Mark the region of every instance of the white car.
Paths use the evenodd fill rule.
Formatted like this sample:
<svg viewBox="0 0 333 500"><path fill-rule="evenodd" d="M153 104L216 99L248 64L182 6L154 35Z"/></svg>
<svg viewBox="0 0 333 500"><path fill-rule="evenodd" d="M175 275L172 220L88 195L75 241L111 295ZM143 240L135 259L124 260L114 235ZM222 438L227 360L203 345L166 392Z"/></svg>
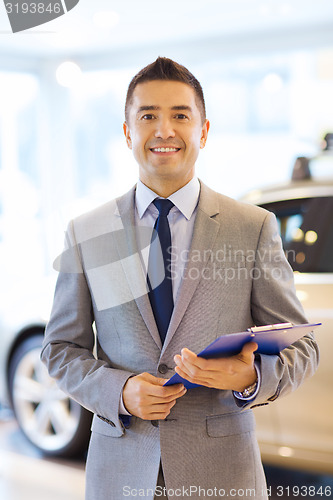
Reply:
<svg viewBox="0 0 333 500"><path fill-rule="evenodd" d="M309 165L319 158L309 161L305 158L299 158L296 162L292 181L285 184L250 192L241 200L263 207L276 215L286 255L293 269L297 294L304 308L309 322L314 323L321 322L322 326L315 332L320 351L320 361L318 371L295 392L269 405L255 409L257 424L257 433L264 462L271 464L296 467L300 469L333 473L333 364L332 360L333 346L333 178L323 179L315 179L311 177ZM333 171L333 157L328 149L320 158L325 161L329 161Z"/></svg>
<svg viewBox="0 0 333 500"><path fill-rule="evenodd" d="M54 283L42 283L34 296L31 285L30 290L21 293L16 302L2 310L0 317L1 346L0 351L0 398L1 406L13 408L19 427L31 443L46 455L51 456L74 456L79 455L86 450L90 434L91 414L65 395L57 386L54 380L50 378L45 367L40 360L40 352L46 324L46 319L36 312L44 309L44 300L51 306ZM41 293L41 289L45 289L45 293Z"/></svg>

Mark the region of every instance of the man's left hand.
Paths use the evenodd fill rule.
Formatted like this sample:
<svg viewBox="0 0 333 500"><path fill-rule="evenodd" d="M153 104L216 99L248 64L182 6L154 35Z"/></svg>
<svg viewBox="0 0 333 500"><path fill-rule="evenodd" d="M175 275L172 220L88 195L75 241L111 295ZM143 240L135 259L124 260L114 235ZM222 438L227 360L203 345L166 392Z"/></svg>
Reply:
<svg viewBox="0 0 333 500"><path fill-rule="evenodd" d="M251 342L244 345L242 351L236 355L224 358L206 359L199 357L187 348L182 349L181 354L173 357L176 364L175 371L182 377L190 382L211 388L237 391L241 392L246 388L253 384L258 379L254 365L254 353L258 347L256 343Z"/></svg>

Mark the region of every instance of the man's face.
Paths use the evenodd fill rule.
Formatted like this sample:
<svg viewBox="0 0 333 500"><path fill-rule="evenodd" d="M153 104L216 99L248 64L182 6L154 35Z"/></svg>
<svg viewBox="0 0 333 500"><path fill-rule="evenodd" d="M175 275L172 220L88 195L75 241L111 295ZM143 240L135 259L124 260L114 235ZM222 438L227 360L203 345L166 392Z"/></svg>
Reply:
<svg viewBox="0 0 333 500"><path fill-rule="evenodd" d="M128 147L133 150L134 156L139 165L139 175L142 182L150 187L156 183L164 180L174 182L180 187L188 182L194 176L195 164L200 148L204 148L210 124L207 120L203 123L199 109L197 105L194 89L183 82L158 80L141 83L135 88L130 106L128 123L124 122L124 131Z"/></svg>

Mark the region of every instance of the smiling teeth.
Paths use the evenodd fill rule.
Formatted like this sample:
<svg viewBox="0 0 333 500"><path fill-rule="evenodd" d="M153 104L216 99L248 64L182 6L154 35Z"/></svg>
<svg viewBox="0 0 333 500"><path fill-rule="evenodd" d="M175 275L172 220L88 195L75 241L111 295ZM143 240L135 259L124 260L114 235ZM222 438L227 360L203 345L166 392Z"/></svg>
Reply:
<svg viewBox="0 0 333 500"><path fill-rule="evenodd" d="M178 148L153 148L152 150L156 152L160 152L164 153L169 152L174 152L178 151Z"/></svg>

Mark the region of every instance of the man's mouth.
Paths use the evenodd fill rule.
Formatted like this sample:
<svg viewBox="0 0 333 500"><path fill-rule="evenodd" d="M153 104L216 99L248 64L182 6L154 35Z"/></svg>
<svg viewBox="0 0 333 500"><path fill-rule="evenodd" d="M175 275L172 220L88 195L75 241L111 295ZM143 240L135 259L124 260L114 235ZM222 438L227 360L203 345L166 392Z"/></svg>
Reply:
<svg viewBox="0 0 333 500"><path fill-rule="evenodd" d="M166 147L158 147L156 148L150 148L151 151L155 153L164 153L177 152L181 149L180 148Z"/></svg>

